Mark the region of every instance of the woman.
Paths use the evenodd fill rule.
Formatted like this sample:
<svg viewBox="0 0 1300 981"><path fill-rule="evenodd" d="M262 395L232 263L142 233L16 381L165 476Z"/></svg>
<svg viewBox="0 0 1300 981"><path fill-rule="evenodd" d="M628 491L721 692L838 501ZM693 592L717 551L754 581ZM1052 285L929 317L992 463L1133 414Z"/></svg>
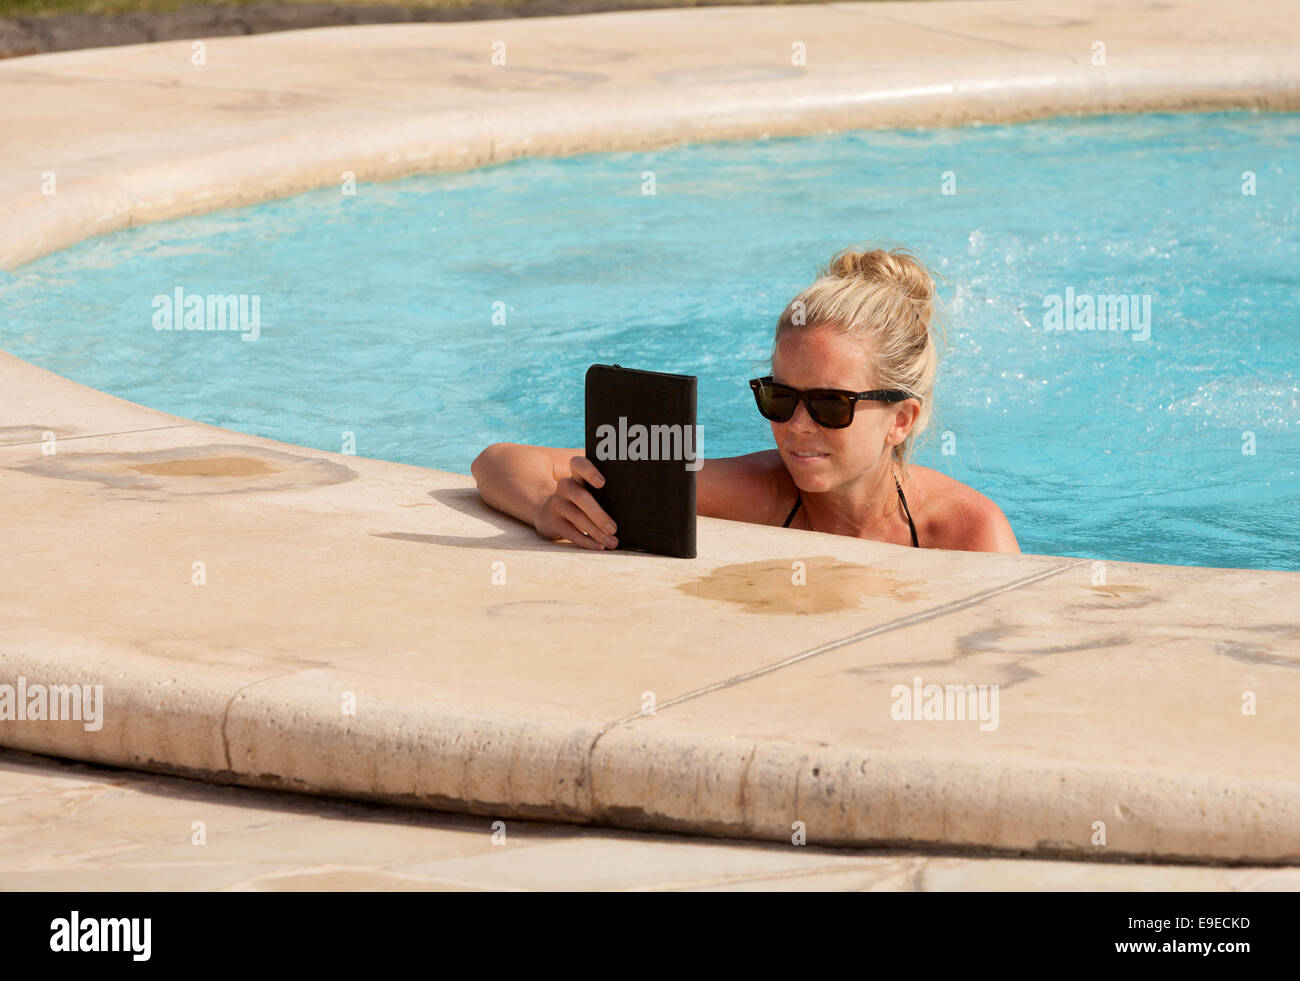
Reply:
<svg viewBox="0 0 1300 981"><path fill-rule="evenodd" d="M1009 521L991 500L953 478L907 461L914 441L930 421L937 352L931 324L935 291L932 277L906 249L838 252L816 281L791 301L777 322L771 376L751 382L759 411L770 420L777 449L705 462L697 474L697 510L704 516L817 531L910 546L971 551L1019 552ZM604 479L582 450L495 443L478 456L471 468L484 502L533 525L541 536L595 550L617 547L617 527L585 487L602 485Z"/></svg>

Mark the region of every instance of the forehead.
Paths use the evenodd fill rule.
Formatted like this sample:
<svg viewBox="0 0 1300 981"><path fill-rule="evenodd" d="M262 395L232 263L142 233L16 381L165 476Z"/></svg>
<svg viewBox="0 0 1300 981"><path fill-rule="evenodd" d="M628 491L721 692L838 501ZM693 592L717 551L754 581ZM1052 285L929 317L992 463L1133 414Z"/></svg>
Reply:
<svg viewBox="0 0 1300 981"><path fill-rule="evenodd" d="M875 359L868 344L860 333L846 334L833 327L820 326L787 331L778 342L773 359L773 377L777 382L801 389L820 388L833 388L857 391L872 387L875 382Z"/></svg>

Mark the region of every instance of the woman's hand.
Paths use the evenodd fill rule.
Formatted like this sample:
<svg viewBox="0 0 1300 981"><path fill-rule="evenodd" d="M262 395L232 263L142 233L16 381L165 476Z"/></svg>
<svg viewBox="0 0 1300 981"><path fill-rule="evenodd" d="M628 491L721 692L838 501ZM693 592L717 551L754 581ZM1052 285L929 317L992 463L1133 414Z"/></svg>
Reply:
<svg viewBox="0 0 1300 981"><path fill-rule="evenodd" d="M595 550L617 548L616 525L607 513L602 509L585 485L600 487L606 482L593 463L584 456L573 456L569 462L571 476L560 478L557 482L555 492L538 503L533 518L534 527L542 537L554 540L565 538L580 547Z"/></svg>

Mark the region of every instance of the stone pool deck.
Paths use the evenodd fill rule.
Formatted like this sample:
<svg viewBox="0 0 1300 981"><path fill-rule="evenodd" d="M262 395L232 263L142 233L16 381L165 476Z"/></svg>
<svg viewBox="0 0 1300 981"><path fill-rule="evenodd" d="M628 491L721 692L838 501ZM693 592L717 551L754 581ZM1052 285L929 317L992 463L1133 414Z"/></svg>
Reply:
<svg viewBox="0 0 1300 981"><path fill-rule="evenodd" d="M98 892L106 890L337 891L613 890L634 891L1000 891L1029 889L1143 891L1300 891L1300 868L1073 861L882 849L832 848L635 832L532 821L505 821L504 838L487 818L246 789L36 757L0 749L0 890ZM195 822L202 822L202 845L196 839Z"/></svg>
<svg viewBox="0 0 1300 981"><path fill-rule="evenodd" d="M971 849L972 853L1268 864L1300 862L1300 758L1293 707L1300 698L1300 574L1105 563L1052 557L951 554L701 518L697 560L589 553L543 542L528 528L483 506L467 476L309 450L218 429L122 402L0 353L0 683L104 685L103 728L71 722L0 721L0 746L130 768L471 813L779 841L801 830L810 846ZM1051 112L1300 106L1300 28L1284 4L1173 3L1150 9L1027 2L700 9L464 24L337 29L211 40L200 68L186 42L41 56L0 62L0 267L11 267L96 233L335 184L345 169L364 181L515 157L881 125L1022 119ZM999 685L998 723L893 720L894 685ZM507 41L508 68L488 64L492 41ZM794 41L807 44L808 68L789 65ZM1093 41L1107 43L1107 66L1090 65ZM791 585L793 563L806 564L807 586ZM56 175L57 194L40 194L45 172Z"/></svg>
<svg viewBox="0 0 1300 981"><path fill-rule="evenodd" d="M0 513L5 517L0 682L104 685L102 728L73 721L0 722L3 745L39 753L261 786L377 799L482 814L789 841L796 821L816 845L951 845L1062 856L1117 855L1268 863L1300 859L1300 784L1297 780L1296 574L1105 563L1106 585L1094 585L1092 562L1043 556L947 553L701 518L697 560L583 551L542 542L531 529L484 506L469 477L289 446L210 427L123 402L0 354L5 413L0 419ZM971 721L895 721L892 687L923 683L1000 685L996 729ZM791 585L793 562L806 564L807 586ZM1242 715L1245 691L1256 693L1258 715Z"/></svg>
<svg viewBox="0 0 1300 981"><path fill-rule="evenodd" d="M758 8L726 7L428 25L381 25L208 39L199 67L190 40L77 51L0 61L0 214L0 270L92 236L144 222L253 202L340 183L343 171L374 181L438 169L469 168L529 155L646 148L690 140L753 138L876 126L1008 121L1053 114L1254 107L1292 110L1300 104L1300 21L1287 1L1185 0L1145 5L1093 0L1064 4L1013 0L989 3L870 3ZM46 172L55 174L57 194L41 194ZM1106 65L1091 64L1097 41L1105 44ZM804 44L806 65L791 64L795 43ZM497 42L504 44L505 66L490 63Z"/></svg>

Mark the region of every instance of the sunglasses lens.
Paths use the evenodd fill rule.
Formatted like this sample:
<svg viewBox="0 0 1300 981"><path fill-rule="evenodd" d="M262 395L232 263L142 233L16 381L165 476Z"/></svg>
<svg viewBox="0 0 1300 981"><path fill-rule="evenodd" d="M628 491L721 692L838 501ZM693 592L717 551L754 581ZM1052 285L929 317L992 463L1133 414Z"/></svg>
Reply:
<svg viewBox="0 0 1300 981"><path fill-rule="evenodd" d="M792 393L770 384L764 384L759 386L756 392L756 397L759 410L764 417L774 421L786 421L793 415L797 402L797 397Z"/></svg>
<svg viewBox="0 0 1300 981"><path fill-rule="evenodd" d="M818 424L830 428L843 428L850 424L852 416L853 401L842 396L824 395L810 398L808 402L811 416Z"/></svg>

